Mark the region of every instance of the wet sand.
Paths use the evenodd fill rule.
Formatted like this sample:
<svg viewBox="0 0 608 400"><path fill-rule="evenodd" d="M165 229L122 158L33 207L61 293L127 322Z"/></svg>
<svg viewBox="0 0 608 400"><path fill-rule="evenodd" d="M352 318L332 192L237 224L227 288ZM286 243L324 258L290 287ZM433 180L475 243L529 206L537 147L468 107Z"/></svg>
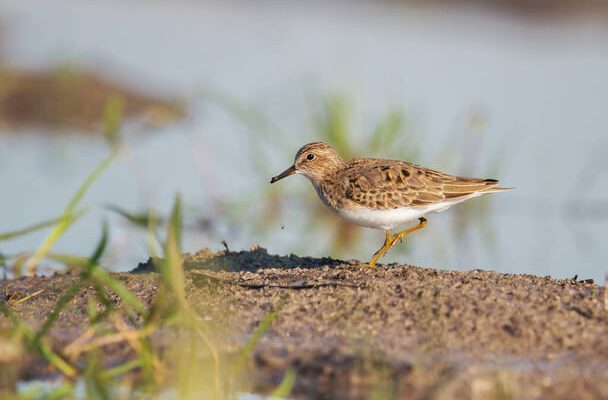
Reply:
<svg viewBox="0 0 608 400"><path fill-rule="evenodd" d="M572 399L608 399L608 311L605 301L605 288L593 283L523 275L511 275L479 270L460 272L393 264L373 269L360 267L356 262L289 256L274 256L259 248L251 251L213 253L205 250L185 257L186 290L191 304L203 318L220 321L237 341L244 341L269 311L281 304L278 317L254 350L254 387L262 392L276 386L287 369L293 367L298 375L293 397L352 399L386 396L381 398L428 399L472 398L477 399ZM35 326L42 319L76 277L67 273L49 277L24 278L0 282L0 294L6 300L10 296L21 298L44 287L45 292L11 308L21 317ZM57 350L82 333L87 316L87 288L83 290L61 316L53 333ZM158 289L158 275L150 270L149 262L128 273L114 274L148 306ZM25 360L20 370L20 379L44 376L45 370L38 360ZM116 356L124 357L124 352L116 345ZM0 327L8 322L1 316Z"/></svg>

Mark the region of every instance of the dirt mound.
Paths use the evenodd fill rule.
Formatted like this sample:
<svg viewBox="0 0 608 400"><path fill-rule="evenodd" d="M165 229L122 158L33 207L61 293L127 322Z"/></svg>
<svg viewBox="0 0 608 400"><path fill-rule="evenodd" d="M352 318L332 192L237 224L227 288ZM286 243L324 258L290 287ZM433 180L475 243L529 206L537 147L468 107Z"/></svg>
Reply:
<svg viewBox="0 0 608 400"><path fill-rule="evenodd" d="M372 269L332 259L269 255L263 248L251 251L214 253L207 251L185 256L186 284L189 301L203 317L221 319L236 340L243 342L269 311L281 304L278 316L255 350L255 384L261 391L276 384L287 368L295 368L297 375L296 396L311 398L364 398L381 393L391 398L574 398L583 399L600 398L608 392L608 322L604 288L593 283L480 271L456 272L393 264ZM21 316L35 324L73 280L72 275L58 275L51 277L23 278L0 283L0 293L7 299L11 296L24 296L43 287L46 291L12 308ZM133 273L116 274L146 305L150 304L158 286L157 275L149 262L139 266ZM63 334L77 336L79 324L86 320L86 295L78 296L59 320Z"/></svg>

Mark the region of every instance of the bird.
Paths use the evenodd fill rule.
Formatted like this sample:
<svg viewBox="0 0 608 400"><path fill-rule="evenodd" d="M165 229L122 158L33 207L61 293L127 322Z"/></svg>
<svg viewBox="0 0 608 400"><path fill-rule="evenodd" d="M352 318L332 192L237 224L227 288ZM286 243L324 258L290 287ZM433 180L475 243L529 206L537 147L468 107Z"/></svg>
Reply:
<svg viewBox="0 0 608 400"><path fill-rule="evenodd" d="M311 142L300 147L295 156L293 164L270 180L271 184L295 174L303 175L310 181L322 203L340 217L360 226L383 230L385 234L384 244L373 255L367 266L374 268L381 257L406 236L425 227L429 221L424 216L431 213L444 211L454 205L485 194L507 191L513 188L499 187L499 181L495 179L475 178L456 176L409 162L397 160L374 158L363 158L343 159L333 147L323 142ZM418 219L418 224L394 233L390 230Z"/></svg>

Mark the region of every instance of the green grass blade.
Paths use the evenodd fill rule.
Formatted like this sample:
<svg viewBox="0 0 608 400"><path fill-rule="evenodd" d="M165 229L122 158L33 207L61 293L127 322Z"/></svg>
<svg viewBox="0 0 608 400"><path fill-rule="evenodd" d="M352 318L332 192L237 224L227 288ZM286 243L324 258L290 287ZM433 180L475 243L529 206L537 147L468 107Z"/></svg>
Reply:
<svg viewBox="0 0 608 400"><path fill-rule="evenodd" d="M158 359L152 345L149 337L143 337L139 339L139 343L141 347L139 351L138 357L141 362L141 369L143 377L143 384L142 386L144 390L149 389L154 389L156 381L155 372L155 364L159 363Z"/></svg>
<svg viewBox="0 0 608 400"><path fill-rule="evenodd" d="M281 382L277 388L270 394L269 398L279 398L283 399L288 397L291 393L295 384L297 375L295 369L290 368L286 372Z"/></svg>
<svg viewBox="0 0 608 400"><path fill-rule="evenodd" d="M181 245L182 223L182 205L181 196L178 194L175 199L170 218L170 223L168 233L168 238L173 240L177 250L181 255Z"/></svg>
<svg viewBox="0 0 608 400"><path fill-rule="evenodd" d="M51 312L47 317L44 323L41 327L36 334L35 342L40 342L42 338L48 331L53 325L63 310L72 299L77 295L81 288L84 280L82 276L81 278L72 284L55 306Z"/></svg>
<svg viewBox="0 0 608 400"><path fill-rule="evenodd" d="M5 315L5 317L11 321L15 326L18 326L22 323L19 319L8 306L4 300L0 301L0 312Z"/></svg>
<svg viewBox="0 0 608 400"><path fill-rule="evenodd" d="M107 221L104 221L102 228L102 236L95 249L92 255L89 259L88 265L84 268L87 270L90 270L99 265L99 261L104 253L107 246L109 234Z"/></svg>
<svg viewBox="0 0 608 400"><path fill-rule="evenodd" d="M86 352L86 360L83 377L84 378L86 399L95 400L107 400L111 399L110 392L109 382L104 382L101 373L103 369L103 362L101 359L102 355L99 349L94 349Z"/></svg>
<svg viewBox="0 0 608 400"><path fill-rule="evenodd" d="M21 333L30 345L38 351L38 353L67 376L71 377L75 376L77 372L75 368L70 365L64 360L56 354L43 342L37 339L37 335L35 334L24 324L19 319L7 305L4 301L0 301L0 312L6 316Z"/></svg>
<svg viewBox="0 0 608 400"><path fill-rule="evenodd" d="M78 280L72 284L55 306L41 327L36 334L35 341L40 344L42 338L54 324L62 311L65 307L78 293L97 265L100 258L105 250L108 239L108 230L107 223L104 223L101 238L93 253Z"/></svg>
<svg viewBox="0 0 608 400"><path fill-rule="evenodd" d="M133 360L132 360L106 370L101 373L101 380L105 380L114 378L128 372L134 369L142 366L142 360L138 358Z"/></svg>
<svg viewBox="0 0 608 400"><path fill-rule="evenodd" d="M175 296L176 302L181 306L186 306L184 280L183 261L181 255L181 197L177 195L174 202L167 231L167 237L165 247L165 257L160 266L160 270L163 280L168 287L172 295Z"/></svg>
<svg viewBox="0 0 608 400"><path fill-rule="evenodd" d="M54 228L52 232L46 237L42 244L33 256L28 260L27 267L28 271L32 273L40 261L50 250L54 244L59 238L71 225L75 220L72 218L64 218L73 214L76 206L77 206L91 186L108 167L114 161L115 155L113 152L109 157L102 161L86 179L69 202L63 214L64 220Z"/></svg>
<svg viewBox="0 0 608 400"><path fill-rule="evenodd" d="M95 281L108 287L117 294L125 305L133 309L142 315L146 315L147 311L146 307L141 302L131 291L118 280L113 278L105 271L99 268L95 268L91 273L90 278Z"/></svg>
<svg viewBox="0 0 608 400"><path fill-rule="evenodd" d="M67 219L71 219L76 220L82 216L87 210L81 210L69 215L64 215L60 217L45 221L23 228L16 230L3 233L0 234L0 241L4 241L12 239L32 233L43 229L49 227L56 225L63 222Z"/></svg>
<svg viewBox="0 0 608 400"><path fill-rule="evenodd" d="M68 213L72 213L74 208L75 208L92 185L101 175L112 163L116 157L116 153L112 153L96 167L79 188L73 197L68 204L66 211Z"/></svg>
<svg viewBox="0 0 608 400"><path fill-rule="evenodd" d="M119 215L131 223L139 227L146 229L149 225L149 224L152 219L155 225L160 221L155 220L158 218L153 212L139 213L131 213L127 211L120 207L113 205L106 205L105 208Z"/></svg>
<svg viewBox="0 0 608 400"><path fill-rule="evenodd" d="M146 239L147 246L151 256L154 258L160 258L162 250L161 247L157 232L158 217L155 211L151 210L149 214L149 218L147 226Z"/></svg>
<svg viewBox="0 0 608 400"><path fill-rule="evenodd" d="M123 117L125 105L125 98L116 94L111 94L108 98L105 104L103 122L104 120L104 128L103 133L105 138L111 147L115 147L119 142L118 134L119 134L121 124Z"/></svg>
<svg viewBox="0 0 608 400"><path fill-rule="evenodd" d="M87 257L73 255L69 254L49 252L46 256L46 258L63 264L67 266L71 266L80 268L84 268L87 264L89 260Z"/></svg>
<svg viewBox="0 0 608 400"><path fill-rule="evenodd" d="M154 258L161 258L161 247L156 232L156 228L161 221L161 219L153 209L144 213L132 213L127 211L120 207L113 205L106 205L105 208L119 215L134 225L141 228L146 229L146 242L151 255Z"/></svg>
<svg viewBox="0 0 608 400"><path fill-rule="evenodd" d="M48 361L53 365L59 369L63 374L69 377L73 377L77 375L77 370L56 354L44 343L40 340L37 344L40 354Z"/></svg>

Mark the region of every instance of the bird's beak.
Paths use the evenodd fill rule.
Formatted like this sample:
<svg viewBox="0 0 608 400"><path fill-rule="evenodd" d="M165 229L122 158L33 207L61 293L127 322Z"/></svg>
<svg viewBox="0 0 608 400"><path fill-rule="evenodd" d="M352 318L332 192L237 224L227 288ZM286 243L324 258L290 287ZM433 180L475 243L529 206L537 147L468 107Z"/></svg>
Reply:
<svg viewBox="0 0 608 400"><path fill-rule="evenodd" d="M296 170L294 165L292 165L280 174L276 176L272 177L270 182L271 184L276 182L284 178L294 174L296 173Z"/></svg>

